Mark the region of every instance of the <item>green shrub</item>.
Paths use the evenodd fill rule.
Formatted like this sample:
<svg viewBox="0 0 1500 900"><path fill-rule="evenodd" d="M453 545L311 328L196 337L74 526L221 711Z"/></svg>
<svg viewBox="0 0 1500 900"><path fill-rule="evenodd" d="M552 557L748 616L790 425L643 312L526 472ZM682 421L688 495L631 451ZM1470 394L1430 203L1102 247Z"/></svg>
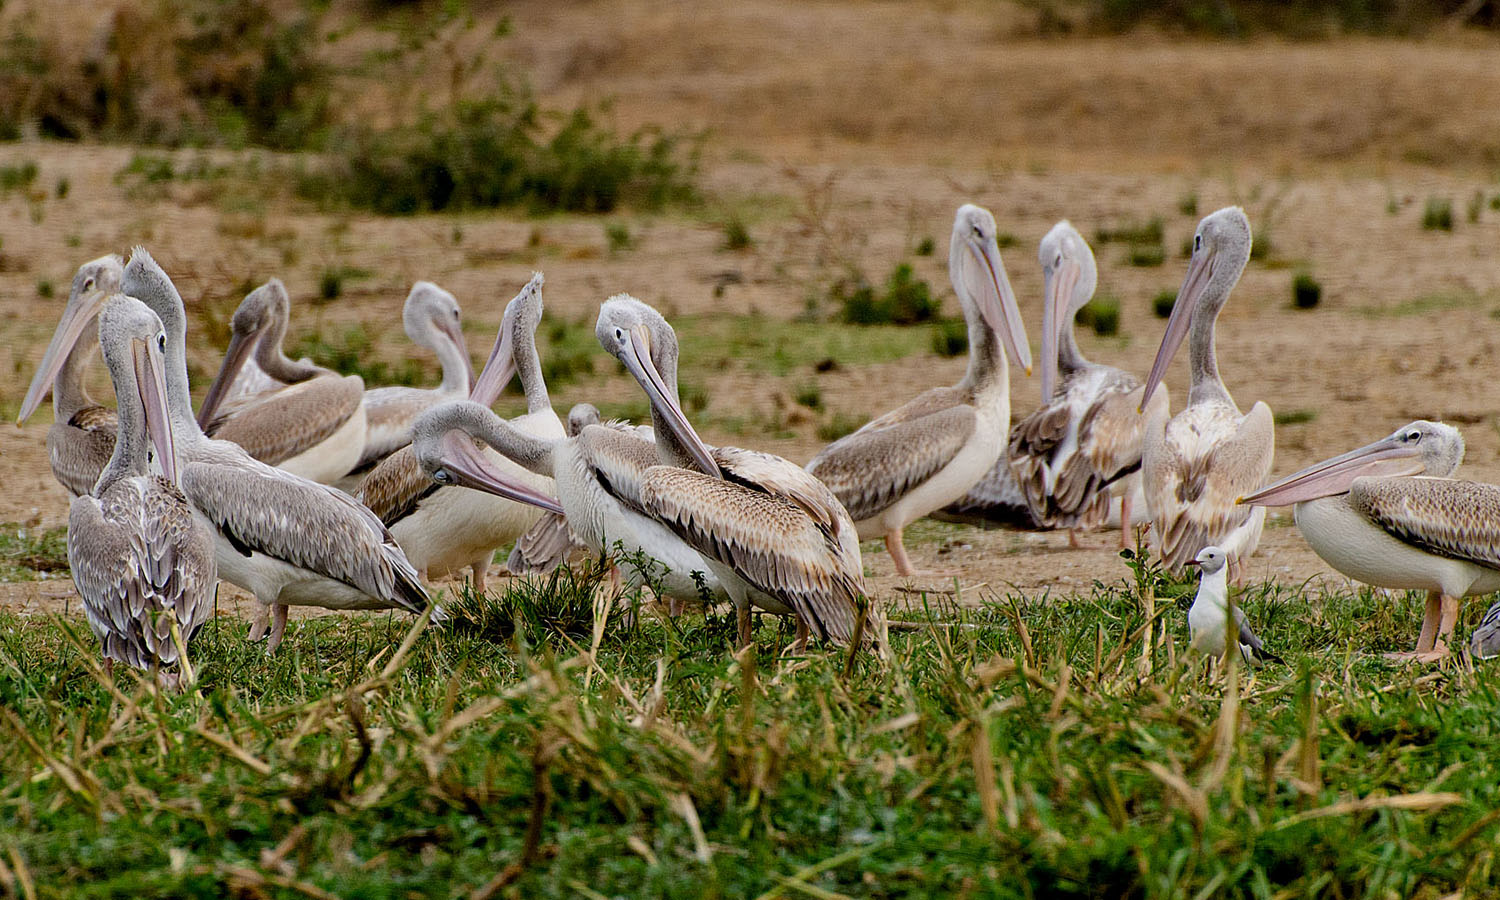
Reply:
<svg viewBox="0 0 1500 900"><path fill-rule="evenodd" d="M821 410L823 406L821 387L815 382L809 382L797 387L793 400L798 404L812 410Z"/></svg>
<svg viewBox="0 0 1500 900"><path fill-rule="evenodd" d="M627 223L616 221L605 224L604 229L609 252L612 256L623 253L631 249L636 245Z"/></svg>
<svg viewBox="0 0 1500 900"><path fill-rule="evenodd" d="M1292 283L1293 303L1296 308L1303 309L1315 308L1320 302L1322 289L1321 284L1309 272L1303 271L1297 273L1294 277Z"/></svg>
<svg viewBox="0 0 1500 900"><path fill-rule="evenodd" d="M1114 227L1100 227L1095 234L1096 242L1100 244L1111 243L1123 243L1135 245L1162 244L1164 236L1164 226L1160 217L1154 217L1145 223L1128 223Z"/></svg>
<svg viewBox="0 0 1500 900"><path fill-rule="evenodd" d="M732 215L723 222L721 227L724 234L722 249L729 251L742 251L750 248L754 242L747 225L738 215Z"/></svg>
<svg viewBox="0 0 1500 900"><path fill-rule="evenodd" d="M1448 198L1428 197L1424 206L1422 221L1422 228L1426 230L1436 230L1453 231L1453 220L1452 201Z"/></svg>
<svg viewBox="0 0 1500 900"><path fill-rule="evenodd" d="M327 302L340 297L343 291L343 274L341 269L325 269L322 273L319 280L319 296Z"/></svg>
<svg viewBox="0 0 1500 900"><path fill-rule="evenodd" d="M55 292L53 282L49 279L44 278L37 281L36 288L37 294L44 298L52 298Z"/></svg>
<svg viewBox="0 0 1500 900"><path fill-rule="evenodd" d="M836 412L828 422L819 425L816 430L817 437L824 442L833 442L856 431L868 421L868 417L852 415L842 412Z"/></svg>
<svg viewBox="0 0 1500 900"><path fill-rule="evenodd" d="M1120 305L1118 299L1107 295L1098 295L1079 311L1076 321L1093 329L1098 336L1111 336L1118 333L1120 321Z"/></svg>
<svg viewBox="0 0 1500 900"><path fill-rule="evenodd" d="M291 358L309 357L316 363L345 375L360 375L369 387L392 385L408 386L421 384L429 379L422 361L406 358L395 366L376 358L373 350L374 340L360 323L347 328L332 343L317 333L305 333L291 343L287 353Z"/></svg>
<svg viewBox="0 0 1500 900"><path fill-rule="evenodd" d="M1163 290L1158 293L1153 300L1153 311L1156 316L1164 319L1169 317L1175 305L1177 293L1175 290Z"/></svg>
<svg viewBox="0 0 1500 900"><path fill-rule="evenodd" d="M934 353L943 357L955 357L965 354L969 348L967 324L963 318L946 318L936 322L933 328L932 345Z"/></svg>
<svg viewBox="0 0 1500 900"><path fill-rule="evenodd" d="M39 170L37 163L32 160L27 160L19 164L0 166L0 193L7 193L14 190L26 188L32 184L38 176Z"/></svg>
<svg viewBox="0 0 1500 900"><path fill-rule="evenodd" d="M1161 243L1155 244L1131 244L1128 250L1126 260L1129 265L1136 267L1154 267L1162 265L1165 259L1165 251Z"/></svg>
<svg viewBox="0 0 1500 900"><path fill-rule="evenodd" d="M1198 214L1198 196L1194 193L1186 196L1181 199L1178 204L1178 210L1182 215L1192 217Z"/></svg>
<svg viewBox="0 0 1500 900"><path fill-rule="evenodd" d="M914 250L915 255L924 257L933 255L935 248L935 239L929 235L924 237L919 241Z"/></svg>
<svg viewBox="0 0 1500 900"><path fill-rule="evenodd" d="M859 273L853 273L835 282L830 289L830 297L839 304L843 321L853 324L885 324L908 325L930 321L936 318L940 308L938 303L932 296L929 283L916 276L911 264L902 262L893 269L882 294L878 295Z"/></svg>

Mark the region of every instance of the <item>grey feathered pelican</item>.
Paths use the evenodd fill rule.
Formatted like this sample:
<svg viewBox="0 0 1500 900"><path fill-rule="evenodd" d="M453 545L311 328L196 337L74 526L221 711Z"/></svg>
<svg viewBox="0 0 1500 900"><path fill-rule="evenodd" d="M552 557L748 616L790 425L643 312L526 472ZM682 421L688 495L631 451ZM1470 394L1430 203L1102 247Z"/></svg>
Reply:
<svg viewBox="0 0 1500 900"><path fill-rule="evenodd" d="M294 361L285 356L282 344L289 324L290 300L283 283L275 277L246 296L231 319L231 336L221 367L200 405L197 421L207 436L239 444L255 459L320 483L332 483L350 471L358 462L365 443L364 381L357 375L344 376L306 360Z"/></svg>
<svg viewBox="0 0 1500 900"><path fill-rule="evenodd" d="M114 450L93 491L71 501L67 539L68 560L91 628L99 638L108 668L117 660L139 669L156 669L164 683L177 687L181 674L192 671L183 653L211 612L217 577L211 536L205 524L196 517L177 484L178 468L167 404L164 362L167 340L158 317L140 301L116 293L104 303L98 318L99 338L116 393L119 428ZM153 447L160 474L151 472L150 460Z"/></svg>
<svg viewBox="0 0 1500 900"><path fill-rule="evenodd" d="M51 389L55 422L48 430L46 441L52 472L72 498L91 493L115 445L116 413L92 400L85 388L86 369L98 346L96 317L104 301L119 291L124 266L119 256L109 255L83 264L75 275L62 316L20 408L17 423L21 424L33 415Z"/></svg>
<svg viewBox="0 0 1500 900"><path fill-rule="evenodd" d="M418 614L426 609L429 600L410 563L376 516L344 493L254 460L238 445L205 437L196 422L190 405L185 354L185 314L181 298L168 276L146 251L137 247L124 271L123 290L145 302L160 318L165 331L167 399L183 491L196 513L210 525L219 575L253 594L273 620L267 652L276 650L285 628L287 605L311 605L334 609L375 609L399 607ZM264 635L266 624L264 616L251 631L252 640Z"/></svg>
<svg viewBox="0 0 1500 900"><path fill-rule="evenodd" d="M965 315L970 347L969 366L958 385L931 389L828 446L807 464L807 470L827 485L853 518L861 539L883 538L899 575L916 575L901 540L906 524L958 500L993 467L1004 449L1011 422L1007 354L1030 373L1031 361L1025 330L999 252L993 215L979 207L966 204L957 211L951 240L948 270Z"/></svg>
<svg viewBox="0 0 1500 900"><path fill-rule="evenodd" d="M587 550L586 545L572 532L564 514L549 511L544 513L530 529L517 540L505 565L512 574L544 574L571 560L574 556ZM592 403L576 403L569 412L566 428L568 438L576 438L587 425L597 425L602 420L599 411Z"/></svg>

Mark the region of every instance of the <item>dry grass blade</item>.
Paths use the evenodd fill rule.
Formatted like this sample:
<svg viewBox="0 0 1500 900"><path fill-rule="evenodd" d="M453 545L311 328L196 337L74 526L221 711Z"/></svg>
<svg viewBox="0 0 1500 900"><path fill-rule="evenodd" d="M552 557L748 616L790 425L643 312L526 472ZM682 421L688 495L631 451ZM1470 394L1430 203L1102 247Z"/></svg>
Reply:
<svg viewBox="0 0 1500 900"><path fill-rule="evenodd" d="M213 733L200 725L196 725L190 731L229 754L232 758L261 776L269 776L273 770L269 764L256 757L227 737Z"/></svg>
<svg viewBox="0 0 1500 900"><path fill-rule="evenodd" d="M706 864L712 860L712 853L708 843L695 805L689 795L679 792L671 795L669 803L673 811L683 819L688 828L693 840L695 858L700 862Z"/></svg>
<svg viewBox="0 0 1500 900"><path fill-rule="evenodd" d="M1200 830L1208 819L1208 810L1207 799L1203 792L1191 785L1183 774L1154 761L1148 761L1143 765L1147 770L1180 798Z"/></svg>
<svg viewBox="0 0 1500 900"><path fill-rule="evenodd" d="M5 877L8 882L13 878L19 885L21 889L20 896L28 900L36 900L36 892L34 883L29 870L16 848L13 846L8 849L11 862L11 869L0 873L0 877Z"/></svg>
<svg viewBox="0 0 1500 900"><path fill-rule="evenodd" d="M1280 820L1271 826L1272 830L1280 830L1315 819L1348 815L1371 810L1390 809L1414 811L1429 811L1467 802L1462 794L1448 792L1430 793L1423 792L1382 797L1370 797L1340 802L1302 812Z"/></svg>

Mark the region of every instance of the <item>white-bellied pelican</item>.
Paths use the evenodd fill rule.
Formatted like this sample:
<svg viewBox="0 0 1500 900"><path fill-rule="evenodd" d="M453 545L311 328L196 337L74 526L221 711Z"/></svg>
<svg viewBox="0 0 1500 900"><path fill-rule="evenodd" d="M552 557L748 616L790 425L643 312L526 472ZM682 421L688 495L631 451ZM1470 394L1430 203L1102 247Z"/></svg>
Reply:
<svg viewBox="0 0 1500 900"><path fill-rule="evenodd" d="M513 574L544 574L567 562L578 553L587 551L587 547L571 530L564 514L549 511L544 513L530 529L517 540L506 563L507 570ZM598 408L586 402L577 404L570 410L566 426L566 433L569 438L577 437L586 426L600 424L601 418Z"/></svg>
<svg viewBox="0 0 1500 900"><path fill-rule="evenodd" d="M1217 546L1229 556L1229 578L1239 581L1243 563L1257 548L1264 521L1264 510L1236 505L1238 497L1266 482L1274 456L1274 423L1270 407L1258 400L1248 414L1241 414L1219 375L1215 352L1215 321L1250 258L1252 230L1242 209L1228 206L1205 217L1196 229L1191 260L1142 393L1148 405L1177 349L1189 338L1190 384L1186 407L1171 419L1165 405L1146 407L1155 411L1146 424L1142 464L1143 491L1152 517L1152 541L1168 570L1178 571L1205 546Z"/></svg>
<svg viewBox="0 0 1500 900"><path fill-rule="evenodd" d="M181 674L192 670L181 656L211 611L217 580L212 539L206 524L196 517L177 484L177 464L168 409L163 359L167 341L158 317L138 300L116 293L107 300L98 316L99 337L117 397L118 439L94 490L71 501L66 547L72 576L81 596L90 627L99 638L108 668L117 660L140 669L156 669L164 683L176 687ZM153 448L160 474L153 474L150 463Z"/></svg>
<svg viewBox="0 0 1500 900"><path fill-rule="evenodd" d="M1446 640L1456 623L1459 599L1500 590L1500 486L1448 478L1463 460L1464 442L1458 430L1445 424L1417 420L1374 443L1314 465L1243 498L1242 503L1263 507L1293 505L1296 524L1312 549L1328 564L1348 577L1380 588L1428 591L1425 614L1415 652L1396 655L1430 661L1448 654Z"/></svg>
<svg viewBox="0 0 1500 900"><path fill-rule="evenodd" d="M167 340L165 356L168 405L183 494L212 530L218 576L252 593L274 617L267 651L275 651L285 630L286 605L309 605L335 609L375 609L400 607L420 614L429 602L412 566L376 516L345 493L257 461L236 444L204 437L191 410L185 355L185 313L180 295L166 274L145 250L137 247L125 269L122 290L144 302L160 317ZM252 631L253 639L265 632L263 619Z"/></svg>
<svg viewBox="0 0 1500 900"><path fill-rule="evenodd" d="M306 360L293 361L284 354L283 341L289 324L290 302L282 281L274 277L245 297L231 318L231 336L221 367L200 405L197 421L207 436L240 444L252 458L316 482L330 484L348 473L358 461L365 443L364 381L357 375L344 376Z"/></svg>
<svg viewBox="0 0 1500 900"><path fill-rule="evenodd" d="M1031 359L1025 331L998 249L994 218L988 211L967 203L957 211L950 245L949 272L966 319L970 348L968 371L958 385L931 389L826 447L805 467L831 489L855 522L860 539L883 537L899 575L916 575L902 543L902 530L910 522L959 499L991 469L1001 454L1011 425L1007 354L1030 373Z"/></svg>
<svg viewBox="0 0 1500 900"><path fill-rule="evenodd" d="M363 480L355 496L381 518L425 581L470 567L475 591L484 592L488 567L497 549L521 537L542 515L534 505L506 500L484 491L437 485L420 467L410 445L388 456ZM551 406L535 344L535 331L543 315L542 278L539 272L507 306L492 352L470 395L470 400L487 409L495 403L512 374L518 374L527 400L527 412L511 421L518 430L548 441L565 437L564 427ZM487 452L494 466L511 469L513 477L543 495L552 494L552 478L527 471L491 450Z"/></svg>

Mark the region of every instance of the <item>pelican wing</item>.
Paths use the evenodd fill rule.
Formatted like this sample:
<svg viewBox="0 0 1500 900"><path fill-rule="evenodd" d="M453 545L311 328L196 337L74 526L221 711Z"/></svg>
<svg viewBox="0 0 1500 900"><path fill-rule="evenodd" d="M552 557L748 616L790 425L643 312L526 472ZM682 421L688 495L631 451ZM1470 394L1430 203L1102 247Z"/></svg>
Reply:
<svg viewBox="0 0 1500 900"><path fill-rule="evenodd" d="M204 431L209 436L239 444L254 458L270 465L276 465L317 445L333 434L353 416L359 413L364 394L362 379L357 376L330 375L321 375L268 394L261 395L253 402L215 418Z"/></svg>
<svg viewBox="0 0 1500 900"><path fill-rule="evenodd" d="M1163 434L1149 428L1143 470L1147 501L1153 517L1153 530L1161 557L1169 568L1179 569L1205 546L1224 544L1234 530L1244 524L1254 512L1251 507L1237 505L1238 498L1262 485L1270 473L1274 450L1274 424L1269 407L1258 401L1249 413L1238 418L1227 405L1211 413L1197 414L1191 407L1168 424Z"/></svg>
<svg viewBox="0 0 1500 900"><path fill-rule="evenodd" d="M564 516L548 511L526 532L517 540L506 563L507 570L515 574L540 574L552 571L583 547L570 528Z"/></svg>
<svg viewBox="0 0 1500 900"><path fill-rule="evenodd" d="M96 406L85 408L76 413L68 423L55 424L49 428L46 441L52 470L58 481L75 497L91 494L113 451L117 427L115 412Z"/></svg>
<svg viewBox="0 0 1500 900"><path fill-rule="evenodd" d="M875 421L827 447L807 465L807 471L823 482L844 506L853 520L862 521L878 514L941 470L953 459L970 439L977 425L977 415L972 406L958 405L876 428Z"/></svg>
<svg viewBox="0 0 1500 900"><path fill-rule="evenodd" d="M929 515L934 519L986 527L1002 526L1010 528L1031 530L1042 527L1033 516L1025 494L1018 483L1008 455L1002 455L993 468L961 498L948 506Z"/></svg>
<svg viewBox="0 0 1500 900"><path fill-rule="evenodd" d="M1475 563L1493 568L1500 568L1500 486L1445 478L1415 477L1365 477L1354 480L1350 493L1350 502L1356 510L1398 539L1439 555Z"/></svg>
<svg viewBox="0 0 1500 900"><path fill-rule="evenodd" d="M596 475L606 490L625 504L637 508L641 507L640 480L646 470L662 463L649 429L640 429L627 423L612 422L590 425L581 430L577 438Z"/></svg>
<svg viewBox="0 0 1500 900"><path fill-rule="evenodd" d="M697 551L729 567L755 589L787 604L820 636L847 643L851 639L856 617L856 599L863 594L862 570L857 543L851 545L823 527L797 501L689 470L657 465L644 473L641 483L642 508Z"/></svg>
<svg viewBox="0 0 1500 900"><path fill-rule="evenodd" d="M446 394L438 390L398 386L388 386L365 391L364 398L367 419L365 445L359 462L353 472L369 471L383 459L410 443L412 423L422 412L447 400L462 399L461 395Z"/></svg>
<svg viewBox="0 0 1500 900"><path fill-rule="evenodd" d="M211 612L216 573L210 537L195 520L182 492L165 480L150 476L119 480L100 498L81 496L70 507L68 538L69 563L91 627L100 638L105 656L141 668L177 662L179 654L170 632L175 620L185 647Z"/></svg>
<svg viewBox="0 0 1500 900"><path fill-rule="evenodd" d="M193 504L242 554L261 553L352 586L372 597L420 613L429 601L415 571L382 522L374 513L345 493L242 457L228 464L211 461L193 461L181 469L182 488Z"/></svg>
<svg viewBox="0 0 1500 900"><path fill-rule="evenodd" d="M366 506L388 528L416 511L421 501L436 492L440 487L421 468L409 444L380 461L361 482L354 496L356 500Z"/></svg>

